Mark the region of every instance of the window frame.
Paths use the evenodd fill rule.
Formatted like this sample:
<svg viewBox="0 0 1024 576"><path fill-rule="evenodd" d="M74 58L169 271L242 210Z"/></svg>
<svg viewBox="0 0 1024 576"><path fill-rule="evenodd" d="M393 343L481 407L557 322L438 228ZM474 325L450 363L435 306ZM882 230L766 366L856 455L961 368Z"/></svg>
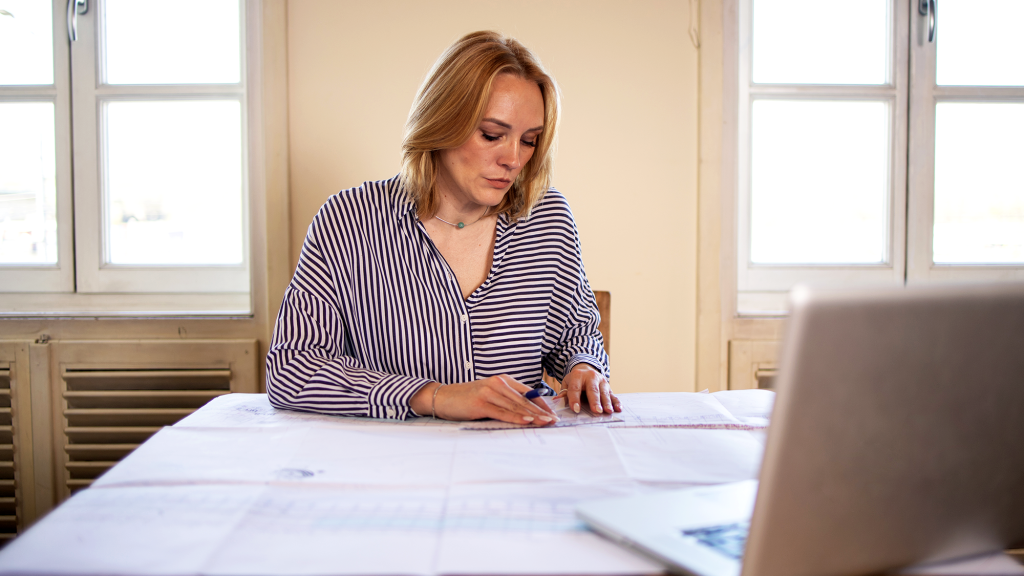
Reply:
<svg viewBox="0 0 1024 576"><path fill-rule="evenodd" d="M917 3L906 0L891 0L891 83L876 90L864 90L862 95L887 93L892 106L891 173L890 261L886 266L815 265L801 266L754 265L749 262L750 220L750 106L755 98L857 98L845 86L756 85L751 82L752 40L751 20L753 0L723 0L723 139L722 158L723 204L722 245L725 250L723 264L733 270L722 276L723 297L729 308L728 317L780 317L786 315L786 299L789 288L799 282L821 285L865 285L885 283L1024 281L1024 264L933 264L935 113L937 104L944 102L1024 102L1024 87L936 85L936 53L943 29L940 21L934 43L926 39L925 18L919 15Z"/></svg>
<svg viewBox="0 0 1024 576"><path fill-rule="evenodd" d="M74 280L73 249L74 251L71 176L71 112L70 55L66 40L68 32L59 15L64 14L64 1L52 0L52 24L51 28L54 70L53 74L54 84L48 85L0 86L0 103L49 102L54 105L56 213L57 225L57 246L58 260L56 264L0 264L0 293L17 292L58 292L74 290Z"/></svg>
<svg viewBox="0 0 1024 576"><path fill-rule="evenodd" d="M17 92L39 98L60 98L64 106L57 105L58 266L3 266L0 283L3 301L1 316L251 316L253 312L253 247L262 245L264 184L262 110L259 88L262 84L262 1L240 1L241 82L235 85L133 86L101 86L96 74L101 47L95 30L103 0L92 0L87 15L78 17L79 40L72 45L64 22L65 0L53 0L55 84L51 86L0 88L0 101L12 100L8 93ZM105 266L101 257L103 217L99 186L100 166L99 117L104 99L154 99L209 98L213 95L236 99L241 103L243 151L243 264L236 266ZM82 130L83 118L92 125Z"/></svg>
<svg viewBox="0 0 1024 576"><path fill-rule="evenodd" d="M899 33L907 26L909 0L890 0L888 81L881 85L757 84L753 82L752 71L753 55L752 28L753 0L727 0L726 15L735 13L736 19L725 18L725 39L735 38L738 43L734 61L726 63L725 77L726 87L735 86L736 106L725 114L734 114L737 135L734 156L735 184L735 289L737 315L780 315L785 313L787 292L794 284L803 282L818 285L861 285L903 283L905 270L907 143L908 46ZM885 101L889 110L889 140L887 261L882 264L783 265L751 263L750 258L751 223L751 113L754 101L761 99L847 101Z"/></svg>
<svg viewBox="0 0 1024 576"><path fill-rule="evenodd" d="M910 125L908 155L908 198L909 206L907 239L908 251L906 283L1000 281L1024 281L1024 264L937 264L933 263L932 238L934 226L934 193L935 111L938 104L944 102L1006 102L1018 104L1024 103L1024 86L1013 87L999 86L960 86L936 84L937 65L936 56L938 43L941 39L941 20L937 21L935 42L928 42L923 18L911 17L909 35L912 46L910 57L911 88L910 99Z"/></svg>

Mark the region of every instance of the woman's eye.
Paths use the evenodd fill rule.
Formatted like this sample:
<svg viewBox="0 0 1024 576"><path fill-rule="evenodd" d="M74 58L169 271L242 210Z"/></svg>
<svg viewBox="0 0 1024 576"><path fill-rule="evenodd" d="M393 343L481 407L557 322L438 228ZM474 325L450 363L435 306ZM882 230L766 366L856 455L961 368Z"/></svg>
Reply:
<svg viewBox="0 0 1024 576"><path fill-rule="evenodd" d="M493 142L497 140L501 137L497 135L492 135L482 131L482 135L485 140Z"/></svg>
<svg viewBox="0 0 1024 576"><path fill-rule="evenodd" d="M524 141L526 140L522 141L522 144L526 146L535 148L537 144L537 140L529 141Z"/></svg>

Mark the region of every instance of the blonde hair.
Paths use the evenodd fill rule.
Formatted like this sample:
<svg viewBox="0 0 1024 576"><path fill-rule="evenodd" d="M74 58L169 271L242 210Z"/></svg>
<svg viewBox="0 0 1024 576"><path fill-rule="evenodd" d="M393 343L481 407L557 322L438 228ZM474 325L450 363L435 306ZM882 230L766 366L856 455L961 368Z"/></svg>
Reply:
<svg viewBox="0 0 1024 576"><path fill-rule="evenodd" d="M459 147L471 137L480 124L489 100L494 79L500 74L509 74L538 83L544 105L544 128L538 137L533 155L493 213L505 213L512 219L528 216L532 209L543 197L550 185L553 171L553 155L560 105L557 85L538 60L528 49L516 40L491 31L481 31L468 34L453 44L439 57L419 90L409 114L403 141L401 180L410 199L417 203L419 215L431 216L437 212L439 200L435 187L441 151Z"/></svg>

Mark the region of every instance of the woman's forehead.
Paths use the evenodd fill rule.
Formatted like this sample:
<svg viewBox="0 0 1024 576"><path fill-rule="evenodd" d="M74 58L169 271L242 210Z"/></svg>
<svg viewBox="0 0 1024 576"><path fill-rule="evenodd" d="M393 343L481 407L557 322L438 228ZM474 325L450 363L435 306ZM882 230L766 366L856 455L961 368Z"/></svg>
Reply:
<svg viewBox="0 0 1024 576"><path fill-rule="evenodd" d="M542 93L537 83L526 79L508 74L502 74L495 78L484 116L485 120L491 121L503 126L525 131L536 129L542 129L544 124L544 105Z"/></svg>

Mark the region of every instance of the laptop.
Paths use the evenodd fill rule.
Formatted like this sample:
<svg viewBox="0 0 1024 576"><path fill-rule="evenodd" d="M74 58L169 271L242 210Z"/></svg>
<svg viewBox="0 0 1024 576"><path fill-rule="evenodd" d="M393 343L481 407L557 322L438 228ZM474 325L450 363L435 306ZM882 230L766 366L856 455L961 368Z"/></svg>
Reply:
<svg viewBox="0 0 1024 576"><path fill-rule="evenodd" d="M702 576L781 576L861 574L991 552L1024 543L1024 283L874 289L869 291L793 289L776 382L777 395L759 480L584 503L577 507L577 514L596 531L664 562L671 571Z"/></svg>

